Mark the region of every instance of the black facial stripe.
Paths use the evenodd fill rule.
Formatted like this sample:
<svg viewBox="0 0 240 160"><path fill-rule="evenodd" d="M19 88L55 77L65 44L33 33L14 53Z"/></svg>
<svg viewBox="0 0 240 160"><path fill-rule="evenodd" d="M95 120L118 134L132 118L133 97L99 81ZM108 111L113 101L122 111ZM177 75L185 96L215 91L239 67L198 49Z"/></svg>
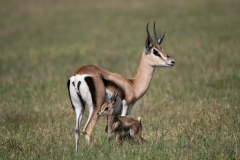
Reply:
<svg viewBox="0 0 240 160"><path fill-rule="evenodd" d="M85 80L89 88L92 98L92 102L94 107L96 106L96 92L95 94L96 90L95 85L92 77L85 77Z"/></svg>
<svg viewBox="0 0 240 160"><path fill-rule="evenodd" d="M153 54L156 56L161 57L161 56L157 50L153 49Z"/></svg>

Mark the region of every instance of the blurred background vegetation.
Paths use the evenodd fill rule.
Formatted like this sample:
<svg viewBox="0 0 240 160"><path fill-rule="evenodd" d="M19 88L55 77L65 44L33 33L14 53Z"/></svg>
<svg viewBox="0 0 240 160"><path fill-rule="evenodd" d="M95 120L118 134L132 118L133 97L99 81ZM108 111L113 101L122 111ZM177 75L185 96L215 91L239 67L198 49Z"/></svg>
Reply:
<svg viewBox="0 0 240 160"><path fill-rule="evenodd" d="M174 1L164 0L160 1L154 0L143 1L129 0L98 1L74 0L67 1L25 0L20 1L13 0L9 1L1 1L0 12L0 159L144 159L240 159L240 71L240 17L240 1L232 0L204 0L200 1L192 0ZM104 130L106 119L100 119L96 126L93 134L94 142L94 148L90 151L82 135L80 141L80 150L77 156L74 152L74 137L75 115L70 104L66 84L69 77L82 65L93 64L129 78L133 77L137 72L146 37L145 25L150 21L150 31L155 20L159 37L166 30L166 36L162 46L165 52L173 57L176 61L176 65L172 68L157 68L148 92L132 109L131 117L141 116L143 121L143 136L148 142L144 147L125 142L122 148L115 143L107 144ZM87 116L85 115L83 125L86 120Z"/></svg>

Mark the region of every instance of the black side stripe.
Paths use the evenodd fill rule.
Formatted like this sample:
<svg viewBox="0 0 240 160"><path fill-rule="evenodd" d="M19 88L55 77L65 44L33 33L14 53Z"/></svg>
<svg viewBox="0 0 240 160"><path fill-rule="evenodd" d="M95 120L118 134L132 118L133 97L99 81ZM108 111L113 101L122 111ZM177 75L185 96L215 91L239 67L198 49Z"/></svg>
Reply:
<svg viewBox="0 0 240 160"><path fill-rule="evenodd" d="M92 98L93 107L97 106L96 105L96 90L94 82L92 77L85 77L85 80L89 88Z"/></svg>
<svg viewBox="0 0 240 160"><path fill-rule="evenodd" d="M121 94L122 98L121 96L121 99L125 99L125 93L123 88L117 84L115 82L104 79L103 78L103 82L105 86L111 86L115 88L117 89L115 90L119 90Z"/></svg>

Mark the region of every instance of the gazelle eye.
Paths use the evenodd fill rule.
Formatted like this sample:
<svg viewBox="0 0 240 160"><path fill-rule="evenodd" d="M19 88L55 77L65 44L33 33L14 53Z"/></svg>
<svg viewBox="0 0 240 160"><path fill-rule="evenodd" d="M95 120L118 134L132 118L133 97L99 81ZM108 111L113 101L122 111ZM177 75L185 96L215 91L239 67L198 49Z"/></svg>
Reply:
<svg viewBox="0 0 240 160"><path fill-rule="evenodd" d="M108 106L107 108L106 106L105 111L108 110Z"/></svg>
<svg viewBox="0 0 240 160"><path fill-rule="evenodd" d="M153 49L153 54L156 56L161 57L161 56L157 50Z"/></svg>

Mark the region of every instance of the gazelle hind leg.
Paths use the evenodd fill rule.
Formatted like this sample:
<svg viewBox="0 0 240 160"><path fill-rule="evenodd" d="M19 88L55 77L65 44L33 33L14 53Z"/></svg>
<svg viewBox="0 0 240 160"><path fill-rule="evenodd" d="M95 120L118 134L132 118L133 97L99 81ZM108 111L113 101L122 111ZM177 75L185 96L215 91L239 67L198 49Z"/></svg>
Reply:
<svg viewBox="0 0 240 160"><path fill-rule="evenodd" d="M141 129L138 129L134 127L133 129L130 129L130 133L131 137L133 137L134 140L138 143L143 144L145 140L143 139L141 135L141 130L143 129L139 128Z"/></svg>
<svg viewBox="0 0 240 160"><path fill-rule="evenodd" d="M89 144L91 148L91 136L87 134L89 133L87 132L86 131L87 126L88 126L93 114L93 110L91 109L94 107L89 107L89 116L87 121L83 130L83 133L88 144L88 146Z"/></svg>
<svg viewBox="0 0 240 160"><path fill-rule="evenodd" d="M85 138L90 146L91 148L92 144L92 140L91 137L93 129L99 117L98 117L97 113L99 110L102 104L106 101L105 88L101 78L99 77L87 77L84 79L88 87L89 92L85 92L88 93L85 95L87 95L85 99L89 99L86 102L89 108L89 117L87 122L84 128L83 133L85 137Z"/></svg>
<svg viewBox="0 0 240 160"><path fill-rule="evenodd" d="M85 129L84 127L83 133L87 142L91 148L92 146L92 139L91 137L93 129L98 119L97 111L95 114L94 111L92 115L89 115L89 119L90 119L88 123L87 122Z"/></svg>
<svg viewBox="0 0 240 160"><path fill-rule="evenodd" d="M74 83L74 76L73 76L69 79L68 84L68 89L71 102L73 108L76 114L76 118L75 135L75 145L76 153L78 149L78 145L80 133L80 126L83 115L84 114L85 106L83 103L79 94L77 94L75 87L73 81Z"/></svg>
<svg viewBox="0 0 240 160"><path fill-rule="evenodd" d="M80 137L80 126L82 119L84 111L84 109L81 110L77 109L75 110L76 116L76 120L75 135L75 148L77 153L78 149L78 144Z"/></svg>

